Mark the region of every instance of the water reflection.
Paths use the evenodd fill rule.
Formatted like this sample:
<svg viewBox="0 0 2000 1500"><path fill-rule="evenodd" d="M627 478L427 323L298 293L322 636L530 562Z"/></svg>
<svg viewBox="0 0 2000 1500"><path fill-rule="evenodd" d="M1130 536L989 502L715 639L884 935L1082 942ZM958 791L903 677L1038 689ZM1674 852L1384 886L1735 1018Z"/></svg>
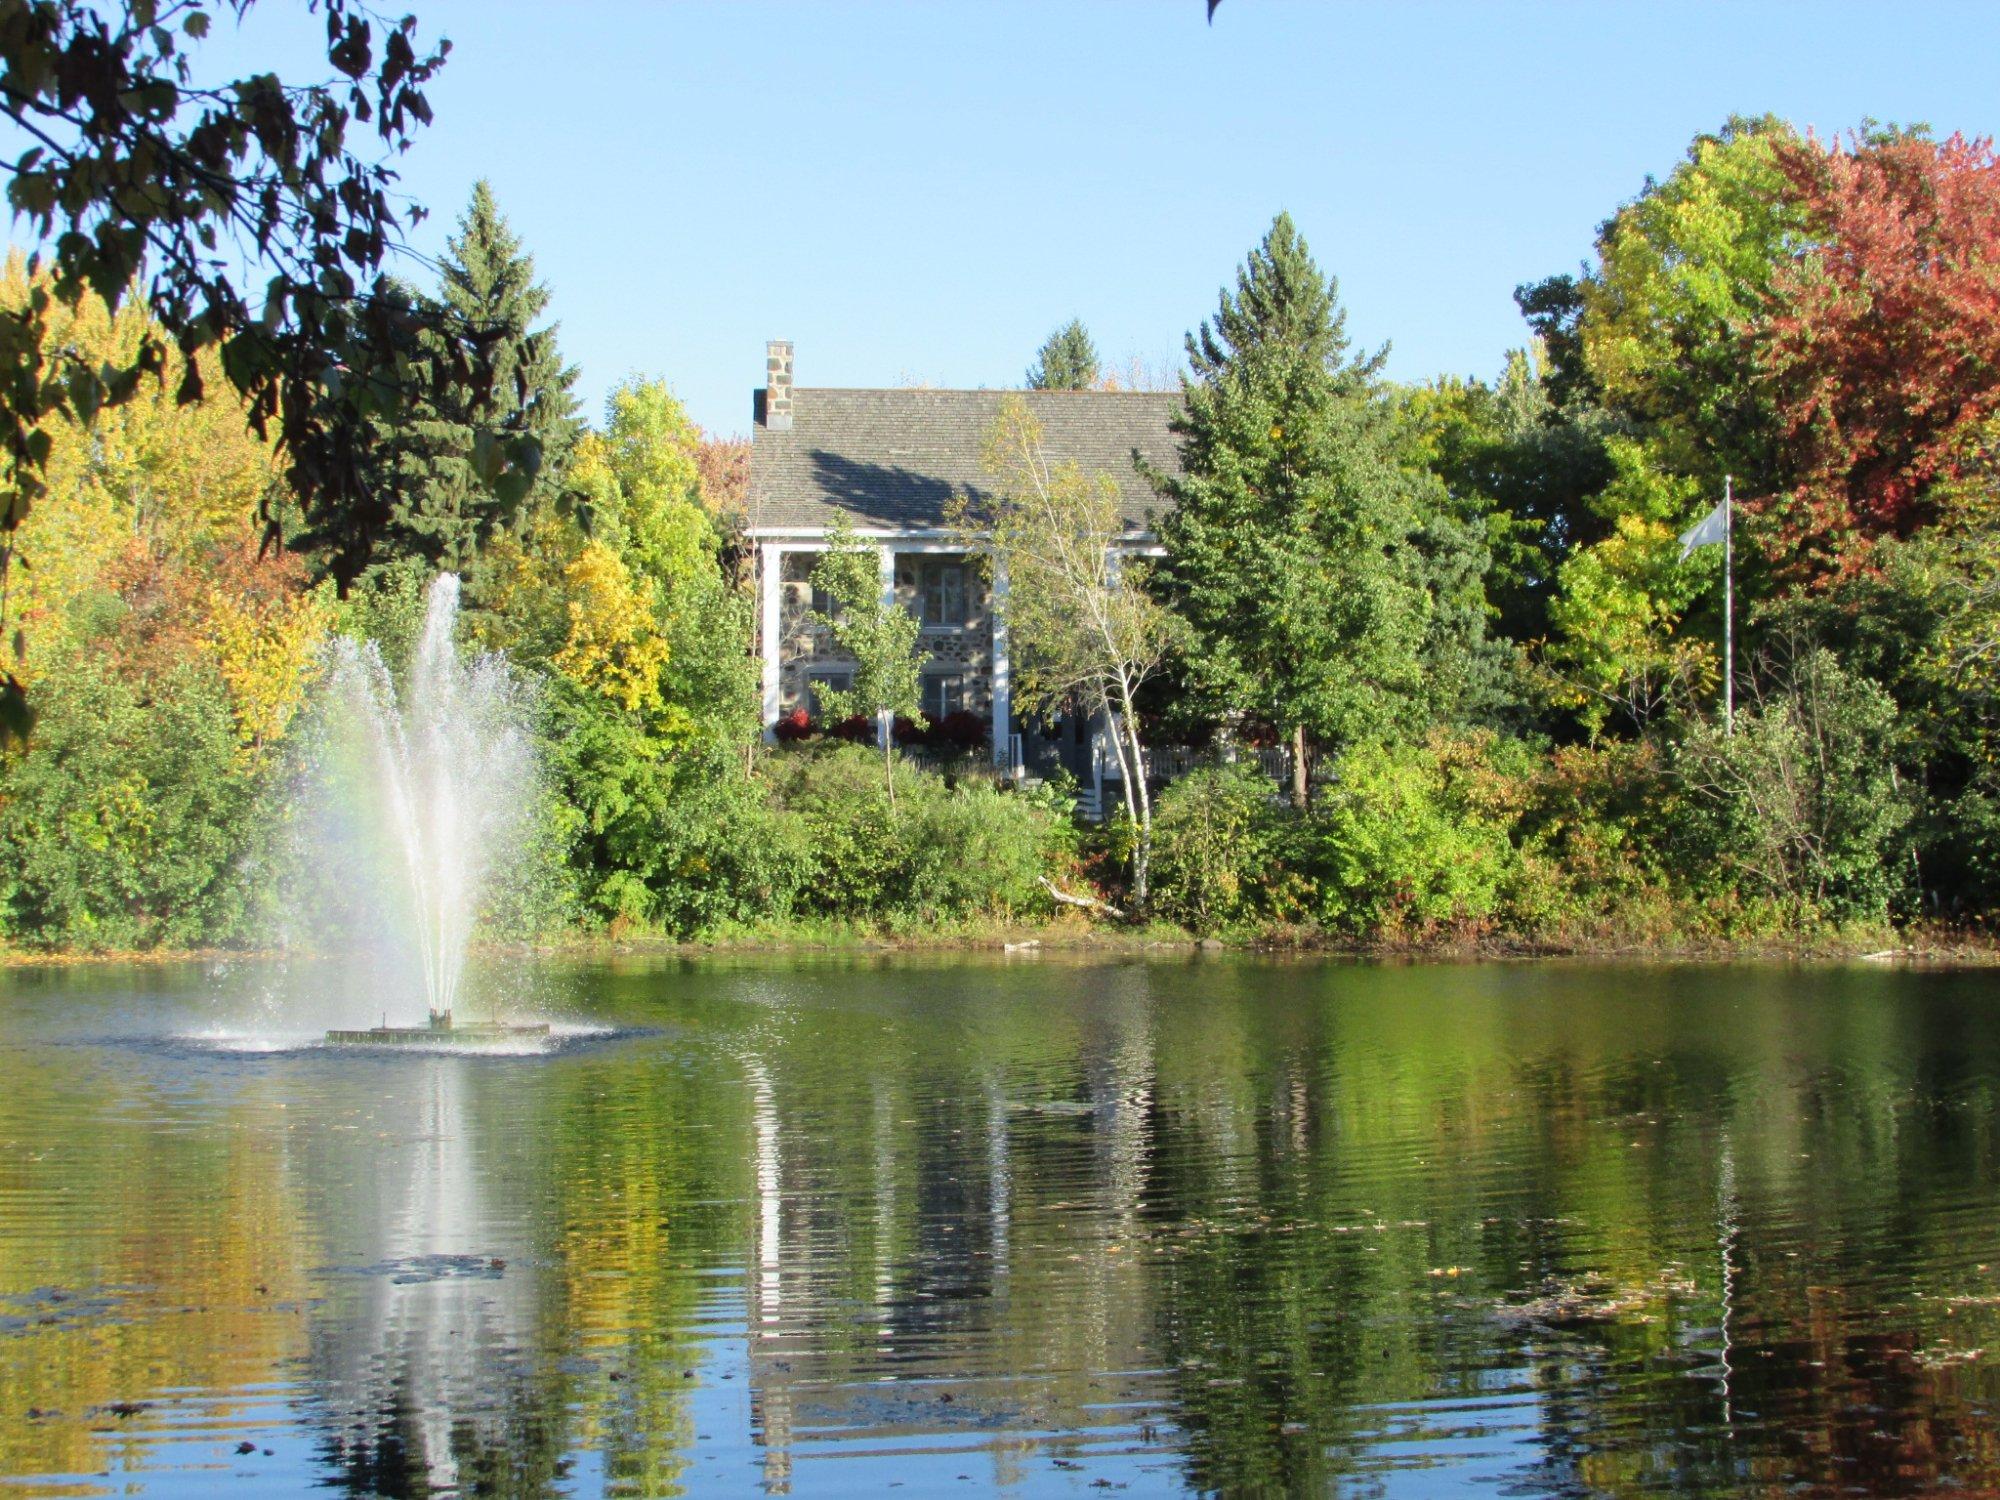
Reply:
<svg viewBox="0 0 2000 1500"><path fill-rule="evenodd" d="M238 1477L265 1493L324 1487L380 1495L866 1491L1094 1486L1431 1494L1456 1488L1550 1494L1891 1493L2000 1486L1992 1411L2000 1390L2000 1052L1985 976L1770 969L1372 968L1246 964L1073 965L573 970L559 981L595 1016L651 1035L540 1059L222 1055L141 1041L198 986L116 990L101 974L17 982L0 1069L0 1468L37 1492L185 1493Z"/></svg>
<svg viewBox="0 0 2000 1500"><path fill-rule="evenodd" d="M510 1407L530 1376L522 1355L538 1346L537 1270L521 1217L503 1215L478 1155L472 1091L486 1080L474 1059L435 1056L403 1060L388 1068L371 1067L374 1119L405 1122L402 1131L357 1129L307 1134L294 1142L293 1171L312 1210L315 1240L333 1262L319 1271L323 1300L312 1321L305 1381L321 1411L327 1458L360 1490L386 1493L449 1492L511 1442Z"/></svg>

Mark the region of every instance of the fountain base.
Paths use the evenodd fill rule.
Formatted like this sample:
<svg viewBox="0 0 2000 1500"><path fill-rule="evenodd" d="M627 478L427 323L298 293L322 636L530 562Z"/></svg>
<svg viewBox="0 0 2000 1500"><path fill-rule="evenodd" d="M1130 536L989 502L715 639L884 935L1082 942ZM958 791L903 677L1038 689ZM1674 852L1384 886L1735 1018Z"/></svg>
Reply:
<svg viewBox="0 0 2000 1500"><path fill-rule="evenodd" d="M474 1047L546 1038L551 1030L547 1023L525 1023L475 1022L455 1024L449 1010L432 1013L425 1026L393 1027L386 1024L372 1028L353 1030L329 1030L325 1037L329 1044L377 1046L417 1045L446 1045Z"/></svg>

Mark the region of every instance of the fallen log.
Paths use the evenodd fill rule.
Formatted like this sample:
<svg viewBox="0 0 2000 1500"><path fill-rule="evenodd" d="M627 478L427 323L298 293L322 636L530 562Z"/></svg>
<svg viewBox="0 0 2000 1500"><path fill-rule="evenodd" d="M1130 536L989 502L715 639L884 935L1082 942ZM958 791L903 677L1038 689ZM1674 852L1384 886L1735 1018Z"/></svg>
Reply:
<svg viewBox="0 0 2000 1500"><path fill-rule="evenodd" d="M1039 876L1039 883L1057 903L1100 911L1112 917L1122 919L1125 915L1122 910L1093 896L1079 895L1063 891L1045 876Z"/></svg>

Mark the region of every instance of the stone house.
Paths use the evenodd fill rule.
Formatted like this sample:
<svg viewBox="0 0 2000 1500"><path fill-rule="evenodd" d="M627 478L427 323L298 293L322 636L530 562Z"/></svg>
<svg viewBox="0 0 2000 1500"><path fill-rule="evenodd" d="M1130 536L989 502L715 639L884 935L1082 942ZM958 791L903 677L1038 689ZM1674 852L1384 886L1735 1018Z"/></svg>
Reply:
<svg viewBox="0 0 2000 1500"><path fill-rule="evenodd" d="M776 340L767 347L767 385L755 393L746 532L755 554L764 720L768 733L781 717L802 708L817 718L816 687L851 683L852 663L810 619L815 606L810 578L830 526L841 517L880 552L883 591L922 621L924 715L934 720L959 711L976 714L988 724L993 761L1004 770L1020 770L1027 750L1061 747L1070 759L1085 732L1074 722L1023 725L1013 711L1005 613L994 608L1005 578L991 579L947 523L953 500L979 501L991 488L982 453L1006 390L800 388L793 384L793 345ZM1039 419L1050 459L1110 475L1119 486L1125 533L1134 551L1154 546L1151 515L1160 502L1133 467L1133 452L1171 473L1177 466L1177 446L1168 425L1181 400L1177 392L1022 392Z"/></svg>

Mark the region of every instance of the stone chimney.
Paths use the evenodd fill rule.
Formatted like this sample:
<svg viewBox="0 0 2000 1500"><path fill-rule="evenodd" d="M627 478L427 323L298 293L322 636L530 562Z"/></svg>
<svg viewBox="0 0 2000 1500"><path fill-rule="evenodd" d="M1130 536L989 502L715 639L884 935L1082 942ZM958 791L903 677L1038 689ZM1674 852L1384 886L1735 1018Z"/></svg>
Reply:
<svg viewBox="0 0 2000 1500"><path fill-rule="evenodd" d="M767 381L762 408L764 424L771 431L788 431L792 428L793 408L793 346L790 340L772 340L767 343Z"/></svg>

